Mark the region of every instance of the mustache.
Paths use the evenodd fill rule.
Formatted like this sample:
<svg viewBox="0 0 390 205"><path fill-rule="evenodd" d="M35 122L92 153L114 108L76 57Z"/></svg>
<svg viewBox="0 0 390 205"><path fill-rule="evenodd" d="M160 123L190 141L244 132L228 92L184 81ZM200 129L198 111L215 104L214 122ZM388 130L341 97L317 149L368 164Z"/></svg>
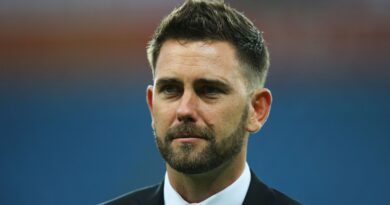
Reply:
<svg viewBox="0 0 390 205"><path fill-rule="evenodd" d="M172 128L168 129L166 136L166 141L171 141L178 138L187 138L194 137L212 141L215 140L214 133L212 129L206 127L202 128L203 127L197 127L196 125L183 123L176 126Z"/></svg>

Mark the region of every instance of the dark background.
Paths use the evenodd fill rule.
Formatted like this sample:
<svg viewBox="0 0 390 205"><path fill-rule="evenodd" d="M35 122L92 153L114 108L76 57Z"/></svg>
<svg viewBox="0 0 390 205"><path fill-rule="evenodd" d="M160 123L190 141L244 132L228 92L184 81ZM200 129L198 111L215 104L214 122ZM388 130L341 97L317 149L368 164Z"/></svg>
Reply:
<svg viewBox="0 0 390 205"><path fill-rule="evenodd" d="M34 0L1 0L0 5L0 204L65 204L96 204L136 188L159 182L164 174L164 165L155 146L145 99L146 85L153 83L145 55L145 46L161 18L183 1L176 0L141 0L134 1L112 0ZM248 158L249 165L264 182L307 204L319 205L372 204L389 204L390 164L390 61L390 3L386 0L338 0L318 1L300 0L294 1L282 0L242 1L228 1L253 20L263 31L271 52L271 66L267 86L273 92L274 102L269 120L264 128L250 139Z"/></svg>

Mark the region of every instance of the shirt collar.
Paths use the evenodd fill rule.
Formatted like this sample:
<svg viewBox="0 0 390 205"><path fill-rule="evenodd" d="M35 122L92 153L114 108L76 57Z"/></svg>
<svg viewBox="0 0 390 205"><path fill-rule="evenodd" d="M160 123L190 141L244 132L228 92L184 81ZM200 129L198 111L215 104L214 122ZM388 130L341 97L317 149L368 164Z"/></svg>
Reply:
<svg viewBox="0 0 390 205"><path fill-rule="evenodd" d="M244 170L240 177L234 182L230 185L224 189L201 202L197 203L189 203L184 200L174 189L170 183L168 177L168 173L165 174L164 193L164 200L165 204L174 205L224 205L228 204L235 205L242 205L249 187L250 182L251 178L250 170L248 165L246 162Z"/></svg>

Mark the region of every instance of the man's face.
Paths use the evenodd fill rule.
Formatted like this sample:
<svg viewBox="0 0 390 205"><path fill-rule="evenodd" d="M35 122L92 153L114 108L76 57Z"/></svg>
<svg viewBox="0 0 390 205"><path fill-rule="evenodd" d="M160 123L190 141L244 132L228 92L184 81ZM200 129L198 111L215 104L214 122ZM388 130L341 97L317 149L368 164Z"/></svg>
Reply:
<svg viewBox="0 0 390 205"><path fill-rule="evenodd" d="M206 42L202 41L194 41L182 42L175 40L168 40L162 46L156 66L154 86L148 88L148 103L152 116L156 142L163 157L170 166L180 172L191 174L202 173L213 169L232 159L241 152L242 148L246 149L247 139L247 121L250 102L246 87L245 81L235 56L235 49L230 43L219 41Z"/></svg>

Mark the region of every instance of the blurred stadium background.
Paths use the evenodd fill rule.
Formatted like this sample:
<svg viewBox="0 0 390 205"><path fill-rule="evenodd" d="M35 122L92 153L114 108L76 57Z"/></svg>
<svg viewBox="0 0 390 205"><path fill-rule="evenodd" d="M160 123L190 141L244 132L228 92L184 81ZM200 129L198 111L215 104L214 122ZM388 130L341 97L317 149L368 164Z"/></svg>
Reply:
<svg viewBox="0 0 390 205"><path fill-rule="evenodd" d="M161 18L183 1L176 0L91 0L0 0L0 205L39 204L96 204L133 189L159 182L164 174L164 165L155 147L145 100L145 89L152 81L145 55L145 46ZM268 184L307 204L319 205L372 204L389 204L390 164L390 33L390 3L386 0L344 0L310 1L266 0L262 1L246 0L235 1L231 0L230 4L247 15L263 30L271 52L272 63L267 86L273 91L274 101L270 118L262 131L250 138L248 162L253 170Z"/></svg>

